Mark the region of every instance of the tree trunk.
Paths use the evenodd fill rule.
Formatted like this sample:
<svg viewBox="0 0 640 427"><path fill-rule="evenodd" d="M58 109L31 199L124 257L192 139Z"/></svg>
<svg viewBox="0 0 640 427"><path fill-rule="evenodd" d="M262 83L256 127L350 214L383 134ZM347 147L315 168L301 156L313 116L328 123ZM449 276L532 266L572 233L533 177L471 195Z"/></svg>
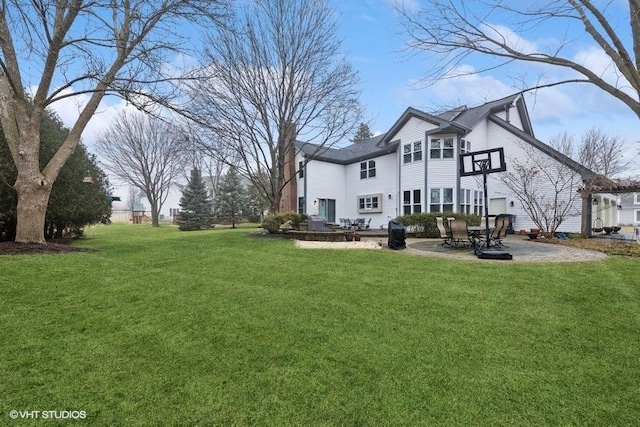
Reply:
<svg viewBox="0 0 640 427"><path fill-rule="evenodd" d="M15 241L25 243L45 243L44 230L45 218L50 194L52 187L50 183L40 175L36 177L22 177L19 175L14 185L17 195L17 215L16 236Z"/></svg>
<svg viewBox="0 0 640 427"><path fill-rule="evenodd" d="M151 210L152 227L159 227L159 215L158 204L156 200L150 200Z"/></svg>

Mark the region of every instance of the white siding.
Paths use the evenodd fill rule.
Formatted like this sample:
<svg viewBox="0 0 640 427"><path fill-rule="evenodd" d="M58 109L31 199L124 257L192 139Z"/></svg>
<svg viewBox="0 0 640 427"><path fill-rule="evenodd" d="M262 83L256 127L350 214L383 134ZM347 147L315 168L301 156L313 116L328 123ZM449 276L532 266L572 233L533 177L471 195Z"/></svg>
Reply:
<svg viewBox="0 0 640 427"><path fill-rule="evenodd" d="M307 184L307 196L305 201L306 213L310 215L318 214L318 199L332 199L336 200L336 218L340 217L345 208L345 168L341 165L316 160L312 160L306 164L305 177ZM304 196L304 183L302 179L298 179L297 185L298 197Z"/></svg>
<svg viewBox="0 0 640 427"><path fill-rule="evenodd" d="M522 118L521 118L517 108L514 106L509 107L509 112L508 117L505 110L496 112L495 115L500 118L508 122L512 125L516 127L521 130L523 130L522 122Z"/></svg>
<svg viewBox="0 0 640 427"><path fill-rule="evenodd" d="M494 123L489 123L488 127L491 137L489 140L489 148L493 148L504 147L506 165L508 172L513 164L515 159L522 162L529 157L529 153L524 149L529 145L522 140L501 127ZM522 207L516 197L498 178L498 174L491 174L488 180L488 198L494 198L507 197L508 214L517 215L514 230L524 229L527 230L536 226ZM574 206L574 215L567 218L559 227L558 231L571 232L580 232L581 226L581 219L579 214L581 211L581 201L579 197ZM548 161L555 166L549 169L552 170L561 163L549 157ZM564 193L564 199L566 200L570 197L570 193ZM514 201L514 207L510 206L510 201ZM552 189L548 188L550 197ZM576 187L571 191L577 191Z"/></svg>
<svg viewBox="0 0 640 427"><path fill-rule="evenodd" d="M370 227L377 229L388 224L389 220L397 216L397 204L399 199L397 192L397 157L395 153L367 160L372 160L376 162L376 177L360 179L360 161L346 166L345 177L346 184L344 209L336 210L340 213L339 217L352 218L359 218L371 219ZM379 202L383 212L359 212L358 197L366 195L379 195Z"/></svg>
<svg viewBox="0 0 640 427"><path fill-rule="evenodd" d="M425 198L426 194L425 181L425 163L428 158L428 146L425 137L425 133L437 127L433 124L416 118L411 118L397 134L395 139L400 141L397 152L397 160L400 167L400 177L398 199L398 215L402 215L403 191L421 190L422 212L426 211L427 207ZM405 144L412 144L418 141L422 143L422 160L408 163L403 163L403 150Z"/></svg>

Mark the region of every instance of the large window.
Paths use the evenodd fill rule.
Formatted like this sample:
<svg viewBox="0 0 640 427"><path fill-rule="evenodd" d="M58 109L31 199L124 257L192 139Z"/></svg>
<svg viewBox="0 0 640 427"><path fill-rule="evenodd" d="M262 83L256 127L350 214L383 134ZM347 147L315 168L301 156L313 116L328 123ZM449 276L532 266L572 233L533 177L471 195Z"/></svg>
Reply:
<svg viewBox="0 0 640 427"><path fill-rule="evenodd" d="M453 188L432 188L430 192L430 212L453 212Z"/></svg>
<svg viewBox="0 0 640 427"><path fill-rule="evenodd" d="M431 138L430 143L430 157L433 159L445 159L454 157L454 137L448 137L446 138Z"/></svg>
<svg viewBox="0 0 640 427"><path fill-rule="evenodd" d="M360 178L363 179L371 178L376 176L376 165L375 161L371 160L369 161L361 162L360 165Z"/></svg>
<svg viewBox="0 0 640 427"><path fill-rule="evenodd" d="M462 213L483 215L483 195L482 191L473 190L467 189L461 189L459 197L460 198L461 210Z"/></svg>
<svg viewBox="0 0 640 427"><path fill-rule="evenodd" d="M382 212L382 203L381 205L382 195L380 194L376 194L374 195L368 195L358 196L358 209L359 213L363 213Z"/></svg>
<svg viewBox="0 0 640 427"><path fill-rule="evenodd" d="M305 213L305 198L303 197L298 197L298 213L301 214Z"/></svg>
<svg viewBox="0 0 640 427"><path fill-rule="evenodd" d="M422 160L422 144L421 140L416 142L403 145L403 163L408 163Z"/></svg>
<svg viewBox="0 0 640 427"><path fill-rule="evenodd" d="M406 215L413 213L418 213L422 212L421 190L408 190L403 192L403 214Z"/></svg>

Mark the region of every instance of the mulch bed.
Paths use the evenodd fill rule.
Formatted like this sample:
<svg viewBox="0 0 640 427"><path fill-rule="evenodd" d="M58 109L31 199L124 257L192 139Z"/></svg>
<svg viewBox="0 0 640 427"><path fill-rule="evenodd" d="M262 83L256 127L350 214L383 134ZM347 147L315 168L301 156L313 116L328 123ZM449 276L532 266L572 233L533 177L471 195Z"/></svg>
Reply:
<svg viewBox="0 0 640 427"><path fill-rule="evenodd" d="M52 254L80 252L87 252L94 251L94 249L88 248L83 248L75 247L70 244L73 240L71 239L58 239L44 244L30 243L0 242L0 255L22 255L45 254Z"/></svg>

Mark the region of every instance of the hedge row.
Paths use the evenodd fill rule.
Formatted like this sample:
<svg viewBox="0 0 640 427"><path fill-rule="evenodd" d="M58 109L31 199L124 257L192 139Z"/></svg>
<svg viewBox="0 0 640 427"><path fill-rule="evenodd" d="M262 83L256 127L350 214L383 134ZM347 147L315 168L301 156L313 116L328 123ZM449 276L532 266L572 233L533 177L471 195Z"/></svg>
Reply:
<svg viewBox="0 0 640 427"><path fill-rule="evenodd" d="M436 238L440 236L436 223L436 217L453 218L466 220L468 225L476 226L481 225L482 217L475 214L468 214L445 212L447 213L416 213L398 217L398 219L405 227L408 233L414 233L420 237L427 237Z"/></svg>

